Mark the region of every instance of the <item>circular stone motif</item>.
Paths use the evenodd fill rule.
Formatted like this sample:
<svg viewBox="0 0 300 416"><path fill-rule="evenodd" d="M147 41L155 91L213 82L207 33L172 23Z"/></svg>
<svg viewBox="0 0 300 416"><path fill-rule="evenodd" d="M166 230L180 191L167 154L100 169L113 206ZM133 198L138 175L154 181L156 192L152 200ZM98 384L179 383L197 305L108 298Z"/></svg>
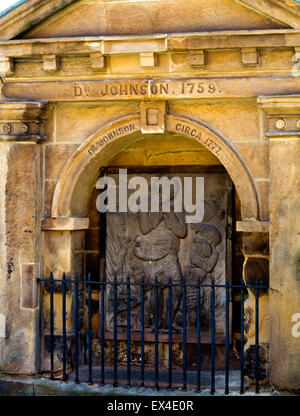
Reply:
<svg viewBox="0 0 300 416"><path fill-rule="evenodd" d="M5 134L9 134L10 133L12 128L10 124L6 124L3 126L3 130Z"/></svg>
<svg viewBox="0 0 300 416"><path fill-rule="evenodd" d="M300 120L298 120L296 124L296 126L299 130L300 128Z"/></svg>
<svg viewBox="0 0 300 416"><path fill-rule="evenodd" d="M25 134L26 133L28 132L28 126L26 124L22 124L20 129L21 133Z"/></svg>
<svg viewBox="0 0 300 416"><path fill-rule="evenodd" d="M286 124L285 120L281 119L279 119L275 122L277 123L275 124L277 129L281 130L285 128L284 127L286 126Z"/></svg>

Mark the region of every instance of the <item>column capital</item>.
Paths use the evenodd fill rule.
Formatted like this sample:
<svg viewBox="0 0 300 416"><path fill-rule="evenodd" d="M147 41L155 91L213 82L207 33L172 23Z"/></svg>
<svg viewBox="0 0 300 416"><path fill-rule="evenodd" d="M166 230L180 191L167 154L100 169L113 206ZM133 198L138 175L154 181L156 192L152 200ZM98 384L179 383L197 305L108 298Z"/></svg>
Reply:
<svg viewBox="0 0 300 416"><path fill-rule="evenodd" d="M236 224L236 230L237 232L256 233L268 233L269 231L269 221L237 221Z"/></svg>
<svg viewBox="0 0 300 416"><path fill-rule="evenodd" d="M26 101L22 102L18 101L0 101L0 141L7 141L5 142L13 141L40 142L45 140L48 138L43 135L43 125L46 114L49 107L46 102L42 102Z"/></svg>
<svg viewBox="0 0 300 416"><path fill-rule="evenodd" d="M41 229L44 231L75 231L88 229L89 225L89 218L69 217L50 217L46 218L43 218L41 222Z"/></svg>
<svg viewBox="0 0 300 416"><path fill-rule="evenodd" d="M263 126L266 137L271 138L279 138L286 139L300 137L300 95L288 95L284 96L264 96L258 97L257 101L260 109L264 112L264 121Z"/></svg>

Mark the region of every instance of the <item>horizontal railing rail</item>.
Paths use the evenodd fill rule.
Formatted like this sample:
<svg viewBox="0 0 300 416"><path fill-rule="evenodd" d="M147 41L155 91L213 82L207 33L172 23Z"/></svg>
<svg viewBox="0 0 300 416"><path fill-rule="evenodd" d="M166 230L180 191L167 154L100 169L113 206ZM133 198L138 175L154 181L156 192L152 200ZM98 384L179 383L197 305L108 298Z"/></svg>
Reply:
<svg viewBox="0 0 300 416"><path fill-rule="evenodd" d="M50 379L55 379L55 338L57 331L55 320L59 319L61 323L60 333L62 341L62 380L67 381L68 375L73 374L75 383L83 381L91 384L95 382L94 376L96 370L99 377L98 382L104 386L112 378L113 386L121 385L124 380L119 378L119 373L125 374L118 362L118 344L121 340L126 341L126 385L131 387L133 379L135 383L137 373L139 378L139 387L153 386L157 389L161 388L159 357L159 343L163 342L168 345L166 376L163 385L170 389L178 386L178 379L183 390L189 387L200 393L203 388L202 377L201 354L203 333L201 315L201 290L206 289L210 292L209 342L210 346L210 391L213 395L216 390L216 344L221 342L216 330L216 295L219 290L225 290L224 318L225 330L224 343L225 347L224 388L225 395L230 392L230 366L231 324L230 320L232 295L232 291L240 292L240 340L239 357L240 385L239 390L242 395L245 391L245 355L244 351L245 337L244 302L247 290L254 292L255 310L255 390L259 394L260 368L259 335L259 292L269 290L268 285L254 284L232 284L227 277L224 283L216 283L213 277L210 283L202 283L199 278L195 283L187 282L184 276L180 282L172 282L171 276L167 282L162 282L155 276L152 282L142 276L138 281L132 281L129 275L121 281L115 274L112 281L107 280L102 273L99 280L92 280L89 272L87 280L81 280L76 272L73 278L63 273L62 279L54 278L52 272L49 277L37 279L49 296L49 310L44 312L44 320L48 321L49 329ZM93 361L92 291L99 292L98 306L99 314L99 328L100 368L95 370ZM153 329L145 328L145 296L150 290L154 298L153 313ZM187 291L194 291L195 325L192 333L187 324ZM182 320L180 329L174 330L174 290L180 288ZM81 375L80 368L83 363L80 357L80 335L83 331L87 338L87 378ZM145 343L150 341L154 343L154 367L151 375L145 367ZM178 370L174 372L172 342L182 343L182 361L179 379ZM118 326L119 302L118 288L123 288L123 296L126 300L126 307L121 310L126 316L126 329ZM138 341L140 350L139 371L133 368L131 360L131 341ZM191 342L196 343L195 366L193 371L188 370L187 361L187 345ZM132 330L133 319L131 306L133 301L132 290L135 290L135 307L139 309L139 329ZM74 345L71 364L68 368L69 353L67 344L68 328L70 324L67 320L71 322ZM112 331L106 329L107 306L107 290L110 290L110 300L112 304ZM112 369L106 365L106 348L105 343L108 339L112 341ZM161 329L161 304L164 300L167 313L164 333ZM87 323L80 313L80 303L84 298L87 302ZM70 293L74 302L71 311L67 313L67 297ZM61 310L57 315L55 302L59 302ZM58 301L55 296L58 292L61 297ZM163 289L165 294L161 300ZM174 373L177 378L174 383Z"/></svg>

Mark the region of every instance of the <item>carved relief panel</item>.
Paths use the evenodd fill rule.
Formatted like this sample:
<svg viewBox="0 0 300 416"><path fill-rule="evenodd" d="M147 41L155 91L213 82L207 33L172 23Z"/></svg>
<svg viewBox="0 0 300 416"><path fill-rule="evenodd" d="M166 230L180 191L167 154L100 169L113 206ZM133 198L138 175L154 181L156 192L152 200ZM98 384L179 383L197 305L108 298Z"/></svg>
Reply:
<svg viewBox="0 0 300 416"><path fill-rule="evenodd" d="M198 279L204 284L211 284L213 277L216 284L224 284L226 276L231 277L231 248L229 243L231 224L231 199L232 183L227 173L214 173L196 174L186 173L161 175L152 173L142 175L149 185L149 199L150 201L151 177L166 176L170 179L175 177L180 178L184 191L184 177L192 177L194 194L196 177L204 177L204 217L201 222L187 223L183 203L183 212L174 212L174 195L171 188L171 212L155 212L118 212L106 214L106 281L113 281L115 273L118 277L118 281L126 281L129 274L132 282L140 282L143 275L147 284L154 282L155 275L160 283L167 283L170 276L173 284L180 284L184 275L187 283L196 284ZM225 290L217 288L215 306L216 336L225 336ZM182 287L174 286L172 290L173 333L180 333L182 329ZM203 335L210 336L210 303L211 289L201 287L201 328ZM187 331L195 336L196 320L196 288L187 288L186 296L187 318ZM145 286L145 331L151 333L154 327L154 294L153 285ZM161 334L168 331L168 311L167 288L158 288L159 327ZM131 327L132 331L140 329L140 287L131 285ZM117 297L118 301L118 331L125 330L127 325L127 302L126 285L118 287ZM113 286L108 284L106 296L106 330L113 330ZM114 179L118 184L118 175L111 175ZM128 175L128 180L136 175Z"/></svg>

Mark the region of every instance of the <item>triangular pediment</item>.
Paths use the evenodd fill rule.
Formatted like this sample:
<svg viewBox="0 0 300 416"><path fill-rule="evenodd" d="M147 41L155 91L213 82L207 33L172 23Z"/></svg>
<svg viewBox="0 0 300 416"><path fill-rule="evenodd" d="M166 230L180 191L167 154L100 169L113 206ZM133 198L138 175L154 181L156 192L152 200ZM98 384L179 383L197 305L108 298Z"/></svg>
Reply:
<svg viewBox="0 0 300 416"><path fill-rule="evenodd" d="M47 0L43 1L35 0L27 0L0 17L0 39L25 38L38 38L111 35L135 35L161 33L194 32L209 31L240 30L258 30L290 28L300 28L300 5L292 0L188 0L161 0L157 1L141 0Z"/></svg>

